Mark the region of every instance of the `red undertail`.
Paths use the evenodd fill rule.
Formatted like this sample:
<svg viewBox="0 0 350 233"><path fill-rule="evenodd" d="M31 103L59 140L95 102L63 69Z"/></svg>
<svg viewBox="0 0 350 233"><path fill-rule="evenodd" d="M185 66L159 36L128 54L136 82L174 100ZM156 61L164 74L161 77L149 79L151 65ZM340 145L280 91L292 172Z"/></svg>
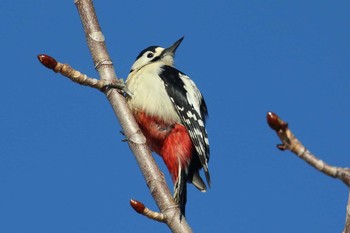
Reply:
<svg viewBox="0 0 350 233"><path fill-rule="evenodd" d="M173 182L176 183L179 174L178 173L179 165L181 165L182 170L187 170L187 169L192 158L194 148L191 140L186 128L181 124L174 122L166 122L154 116L148 116L144 113L140 112L133 114L147 140L148 145L152 148L151 149L162 157L172 177Z"/></svg>

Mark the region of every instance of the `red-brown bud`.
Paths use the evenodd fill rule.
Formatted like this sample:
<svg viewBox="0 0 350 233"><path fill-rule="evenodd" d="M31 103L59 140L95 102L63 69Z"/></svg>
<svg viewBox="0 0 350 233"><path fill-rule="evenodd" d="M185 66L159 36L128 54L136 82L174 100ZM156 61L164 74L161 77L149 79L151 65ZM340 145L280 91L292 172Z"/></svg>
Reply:
<svg viewBox="0 0 350 233"><path fill-rule="evenodd" d="M50 69L54 70L55 66L56 68L57 62L54 58L53 58L45 54L40 54L37 56L40 62L46 67Z"/></svg>
<svg viewBox="0 0 350 233"><path fill-rule="evenodd" d="M268 112L267 115L267 120L269 127L276 131L283 130L285 130L288 126L288 124L286 123L278 117L278 115L272 112Z"/></svg>
<svg viewBox="0 0 350 233"><path fill-rule="evenodd" d="M143 213L145 208L144 204L143 204L140 202L136 200L132 199L130 200L130 204L137 213L141 214Z"/></svg>

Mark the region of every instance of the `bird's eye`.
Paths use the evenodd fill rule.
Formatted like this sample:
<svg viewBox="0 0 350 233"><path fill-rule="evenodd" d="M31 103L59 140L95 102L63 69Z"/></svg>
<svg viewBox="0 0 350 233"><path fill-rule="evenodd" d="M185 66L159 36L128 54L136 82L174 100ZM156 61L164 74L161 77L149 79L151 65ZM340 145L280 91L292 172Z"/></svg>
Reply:
<svg viewBox="0 0 350 233"><path fill-rule="evenodd" d="M151 53L147 54L148 59L149 58L151 58L155 55L152 53Z"/></svg>

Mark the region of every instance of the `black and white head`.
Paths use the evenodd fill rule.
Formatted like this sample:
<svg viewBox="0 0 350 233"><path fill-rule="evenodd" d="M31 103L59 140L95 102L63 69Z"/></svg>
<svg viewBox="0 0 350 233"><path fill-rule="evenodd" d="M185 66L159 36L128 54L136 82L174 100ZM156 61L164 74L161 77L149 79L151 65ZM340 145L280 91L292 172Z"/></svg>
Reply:
<svg viewBox="0 0 350 233"><path fill-rule="evenodd" d="M162 64L166 65L173 66L174 62L174 57L176 50L181 43L184 38L185 37L182 37L172 45L168 48L164 48L159 46L151 46L141 51L139 55L137 56L136 60L132 66L130 72L137 70L149 64L156 62L162 62Z"/></svg>

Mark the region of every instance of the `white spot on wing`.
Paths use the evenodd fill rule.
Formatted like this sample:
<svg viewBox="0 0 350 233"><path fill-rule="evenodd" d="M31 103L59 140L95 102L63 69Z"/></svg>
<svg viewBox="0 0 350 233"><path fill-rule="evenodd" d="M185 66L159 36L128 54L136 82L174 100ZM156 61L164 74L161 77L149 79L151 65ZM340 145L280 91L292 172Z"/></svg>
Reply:
<svg viewBox="0 0 350 233"><path fill-rule="evenodd" d="M202 96L200 92L193 81L187 76L182 74L181 73L179 77L181 78L185 85L184 84L184 88L186 91L186 97L188 102L196 111L199 115L201 115L200 110L200 104Z"/></svg>
<svg viewBox="0 0 350 233"><path fill-rule="evenodd" d="M200 118L198 121L198 124L202 127L204 127L204 123Z"/></svg>

